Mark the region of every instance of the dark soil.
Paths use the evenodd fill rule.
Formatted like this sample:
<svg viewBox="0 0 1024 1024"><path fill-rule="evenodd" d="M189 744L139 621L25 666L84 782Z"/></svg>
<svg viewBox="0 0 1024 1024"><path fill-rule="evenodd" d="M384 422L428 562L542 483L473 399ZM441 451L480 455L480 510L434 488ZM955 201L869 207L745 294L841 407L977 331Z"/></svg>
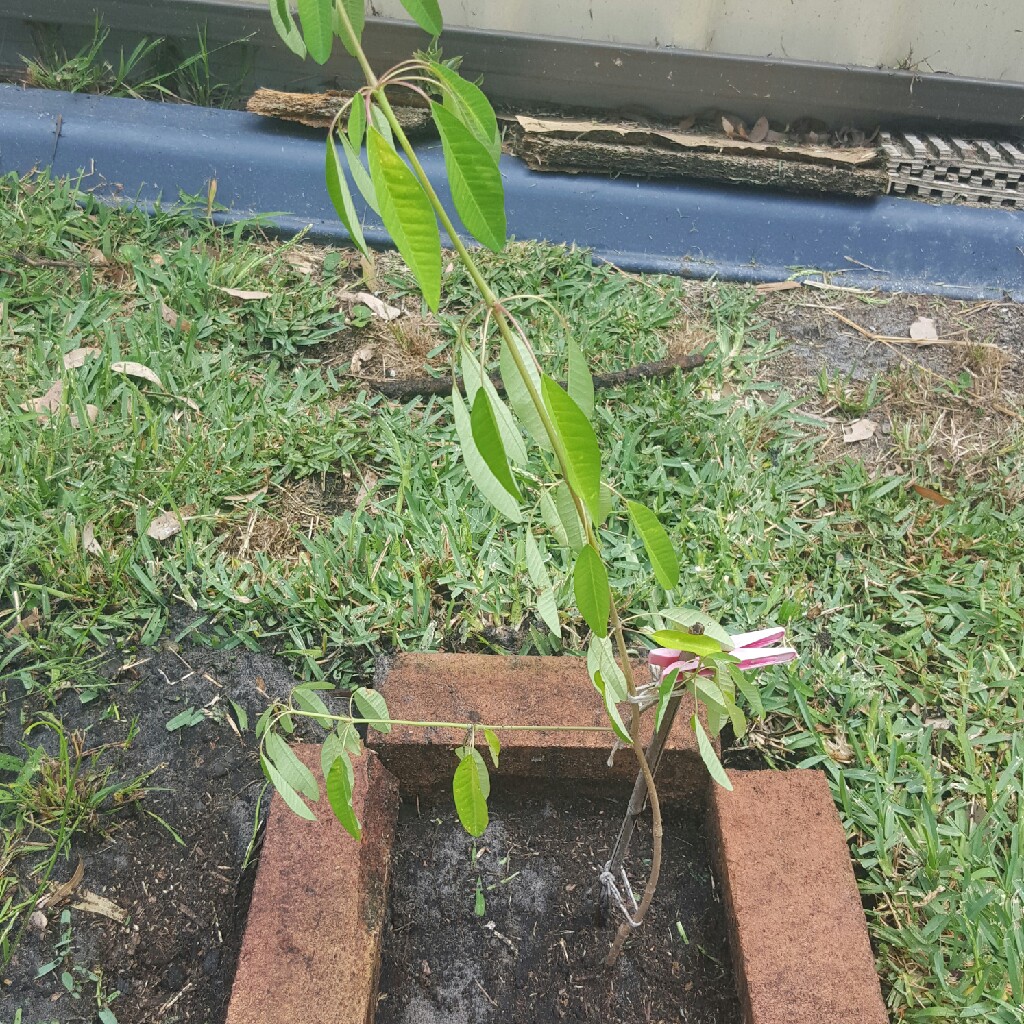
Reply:
<svg viewBox="0 0 1024 1024"><path fill-rule="evenodd" d="M646 925L632 936L615 970L600 966L618 925L617 910L604 925L598 924L597 870L607 857L625 805L625 794L555 796L530 791L498 792L517 784L507 782L491 791L491 822L484 836L475 842L461 830L448 796L440 795L435 804L403 802L399 823L389 925L386 933L377 1024L516 1024L523 1022L587 1022L729 1024L740 1020L721 904L713 881L699 817L675 807L666 813L665 858L661 883ZM642 826L635 837L630 876L641 889L650 849L649 826ZM484 905L477 907L478 879Z"/></svg>
<svg viewBox="0 0 1024 1024"><path fill-rule="evenodd" d="M80 836L54 872L54 881L68 881L81 861L83 877L73 893L44 911L48 922L42 932L27 927L10 963L0 967L0 1022L10 1024L20 1008L24 1024L94 1022L106 999L120 1024L214 1024L223 1021L247 911L253 869L244 867L254 841L256 811L263 785L252 728L269 699L285 695L296 683L274 659L240 650L226 652L169 644L139 653L132 668L118 661L109 670L114 686L86 706L71 692L54 709L68 731L79 729L87 749L114 743L99 755L98 768L111 768L110 782L129 780L155 769L143 797L118 807L107 800L92 832ZM0 750L22 757L23 730L43 709L8 692L6 707L0 706ZM106 898L127 914L123 924L75 906L89 892ZM209 713L199 724L168 731L166 723L190 705ZM27 742L57 750L53 732L40 727L30 734ZM230 700L245 708L248 731L232 729L228 716L238 725ZM30 860L24 857L13 870L31 892ZM63 911L70 912L70 944L61 944ZM101 1001L87 972L103 977ZM39 968L57 960L57 966L37 979ZM74 992L60 978L66 972Z"/></svg>

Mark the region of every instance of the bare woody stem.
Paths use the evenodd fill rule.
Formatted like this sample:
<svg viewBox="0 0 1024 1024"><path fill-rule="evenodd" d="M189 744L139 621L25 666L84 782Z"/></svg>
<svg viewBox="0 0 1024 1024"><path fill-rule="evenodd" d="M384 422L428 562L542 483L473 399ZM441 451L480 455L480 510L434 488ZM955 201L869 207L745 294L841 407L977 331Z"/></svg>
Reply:
<svg viewBox="0 0 1024 1024"><path fill-rule="evenodd" d="M641 766L641 774L650 797L652 813L652 865L635 918L638 923L643 921L650 907L659 880L662 860L663 834L663 826L660 803L654 781L653 773L639 740L633 739L633 750ZM604 962L605 966L611 967L615 965L621 952L625 941L632 929L632 924L623 920Z"/></svg>

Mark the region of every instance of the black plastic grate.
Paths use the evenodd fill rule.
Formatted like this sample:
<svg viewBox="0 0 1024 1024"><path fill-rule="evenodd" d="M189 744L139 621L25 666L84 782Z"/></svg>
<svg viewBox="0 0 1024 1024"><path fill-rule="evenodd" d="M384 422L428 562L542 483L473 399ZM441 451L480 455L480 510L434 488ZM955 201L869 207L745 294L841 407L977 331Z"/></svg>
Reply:
<svg viewBox="0 0 1024 1024"><path fill-rule="evenodd" d="M881 134L881 145L888 161L889 189L892 193L943 202L965 202L1024 210L1024 142L979 140L920 133L886 133Z"/></svg>

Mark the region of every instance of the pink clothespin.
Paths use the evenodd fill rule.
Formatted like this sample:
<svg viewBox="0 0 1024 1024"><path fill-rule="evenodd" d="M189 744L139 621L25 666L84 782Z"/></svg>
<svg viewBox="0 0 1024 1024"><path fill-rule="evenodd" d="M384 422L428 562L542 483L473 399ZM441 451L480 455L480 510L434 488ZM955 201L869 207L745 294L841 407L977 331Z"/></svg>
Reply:
<svg viewBox="0 0 1024 1024"><path fill-rule="evenodd" d="M778 626L729 636L734 648L727 653L738 659L738 669L749 670L789 662L798 657L795 649L775 645L785 640L785 627ZM662 679L671 669L678 669L680 673L699 671L704 675L712 675L714 670L710 667L702 667L700 661L688 652L659 648L649 652L648 659L651 666L659 670Z"/></svg>

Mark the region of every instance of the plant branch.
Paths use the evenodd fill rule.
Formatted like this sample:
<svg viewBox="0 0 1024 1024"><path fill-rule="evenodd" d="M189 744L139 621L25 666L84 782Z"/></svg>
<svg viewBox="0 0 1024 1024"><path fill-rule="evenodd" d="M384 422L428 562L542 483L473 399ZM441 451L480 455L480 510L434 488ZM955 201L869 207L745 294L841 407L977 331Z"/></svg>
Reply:
<svg viewBox="0 0 1024 1024"><path fill-rule="evenodd" d="M641 766L641 775L645 782L650 796L653 823L652 828L653 845L652 854L652 864L643 895L635 917L637 924L642 923L650 907L660 876L663 847L663 826L660 803L654 782L654 776L644 751L638 740L633 739L633 750ZM633 927L630 923L625 921L621 923L615 938L604 961L605 966L612 967L616 964L624 943Z"/></svg>

